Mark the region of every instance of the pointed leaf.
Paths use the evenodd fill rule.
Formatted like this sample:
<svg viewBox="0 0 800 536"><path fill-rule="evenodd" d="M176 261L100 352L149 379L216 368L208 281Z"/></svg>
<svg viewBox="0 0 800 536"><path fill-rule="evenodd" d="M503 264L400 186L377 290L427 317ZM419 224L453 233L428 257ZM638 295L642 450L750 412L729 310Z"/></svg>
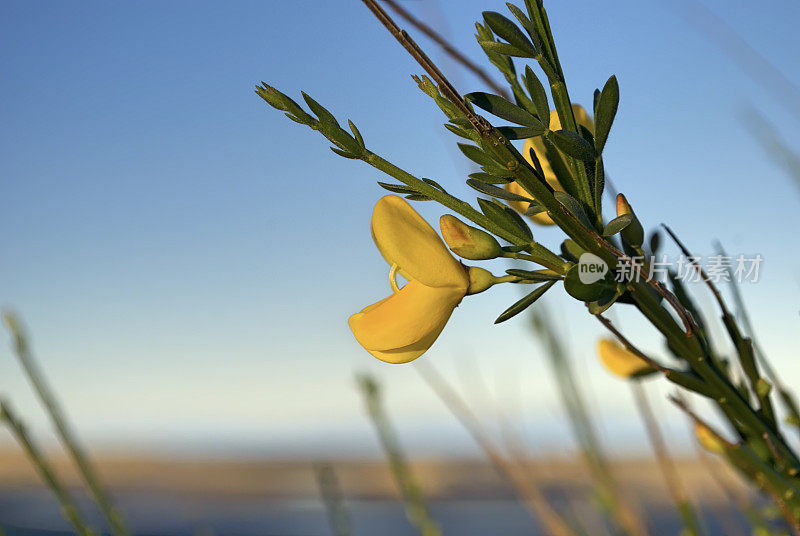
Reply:
<svg viewBox="0 0 800 536"><path fill-rule="evenodd" d="M628 213L617 217L610 221L605 227L603 231L602 236L607 237L612 236L618 233L628 226L633 220L632 214Z"/></svg>
<svg viewBox="0 0 800 536"><path fill-rule="evenodd" d="M571 157L587 162L594 161L597 155L594 147L585 139L580 134L567 130L550 131L547 137L559 150Z"/></svg>
<svg viewBox="0 0 800 536"><path fill-rule="evenodd" d="M616 77L612 75L604 86L597 103L595 114L595 148L597 153L601 154L605 145L618 108L620 95L618 83Z"/></svg>
<svg viewBox="0 0 800 536"><path fill-rule="evenodd" d="M522 108L502 97L493 94L482 92L475 92L465 95L465 99L480 108L496 116L506 120L538 130L540 134L544 132L544 128L539 120L534 116Z"/></svg>
<svg viewBox="0 0 800 536"><path fill-rule="evenodd" d="M532 202L532 199L516 194L509 192L504 189L482 181L473 179L468 179L466 182L469 186L478 191L496 198L504 199L509 201Z"/></svg>
<svg viewBox="0 0 800 536"><path fill-rule="evenodd" d="M510 126L501 126L496 128L503 136L510 140L526 139L539 136L544 132L544 130L535 128Z"/></svg>
<svg viewBox="0 0 800 536"><path fill-rule="evenodd" d="M494 33L518 49L526 53L531 57L536 57L536 50L530 40L523 33L515 23L506 17L499 13L491 11L485 11L483 15L485 22Z"/></svg>
<svg viewBox="0 0 800 536"><path fill-rule="evenodd" d="M534 104L538 116L544 127L549 128L550 122L550 109L546 91L541 82L530 67L526 66L525 74L523 76L523 80Z"/></svg>
<svg viewBox="0 0 800 536"><path fill-rule="evenodd" d="M497 166L497 164L479 147L472 145L459 143L457 144L459 148L465 156L474 162L480 165L493 166Z"/></svg>
<svg viewBox="0 0 800 536"><path fill-rule="evenodd" d="M525 297L515 303L507 309L495 320L495 324L503 322L515 316L529 307L543 295L548 290L557 282L555 281L551 281L538 287Z"/></svg>

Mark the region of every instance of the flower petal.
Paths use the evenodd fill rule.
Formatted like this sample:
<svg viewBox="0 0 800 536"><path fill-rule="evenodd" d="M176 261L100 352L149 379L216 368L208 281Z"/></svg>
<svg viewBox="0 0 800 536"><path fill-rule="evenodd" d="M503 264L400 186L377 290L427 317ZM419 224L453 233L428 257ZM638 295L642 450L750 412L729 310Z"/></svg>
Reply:
<svg viewBox="0 0 800 536"><path fill-rule="evenodd" d="M639 357L614 341L607 339L598 340L597 349L600 359L605 367L611 372L616 375L625 378L637 377L655 371L649 364Z"/></svg>
<svg viewBox="0 0 800 536"><path fill-rule="evenodd" d="M453 311L465 294L465 290L449 287L428 287L417 281L411 281L398 292L378 302L351 316L348 322L351 329L358 342L371 353L380 359L392 362L406 362L422 355L434 342L446 324Z"/></svg>
<svg viewBox="0 0 800 536"><path fill-rule="evenodd" d="M402 274L410 280L417 280L430 287L453 287L466 289L468 285L466 270L450 253L442 240L429 224L403 199L397 196L388 195L378 201L373 212L371 225L373 238L379 250L389 264L397 264L402 270Z"/></svg>

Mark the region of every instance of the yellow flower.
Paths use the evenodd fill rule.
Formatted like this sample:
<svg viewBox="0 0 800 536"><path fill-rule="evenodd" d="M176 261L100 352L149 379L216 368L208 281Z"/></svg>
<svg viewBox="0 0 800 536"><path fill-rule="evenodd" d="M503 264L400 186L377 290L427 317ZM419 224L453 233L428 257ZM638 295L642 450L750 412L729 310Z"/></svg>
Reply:
<svg viewBox="0 0 800 536"><path fill-rule="evenodd" d="M600 339L597 344L597 351L601 361L609 371L618 376L625 378L637 377L645 375L656 371L650 365L638 356L623 347L613 340L607 339Z"/></svg>
<svg viewBox="0 0 800 536"><path fill-rule="evenodd" d="M443 329L455 308L467 293L469 286L468 270L451 255L443 241L429 224L402 198L388 194L378 201L374 209L371 224L373 239L384 258L392 267L390 278L395 293L351 316L348 323L357 341L376 358L391 363L406 363L417 358L430 348ZM394 273L399 273L410 282L399 289L394 281Z"/></svg>
<svg viewBox="0 0 800 536"><path fill-rule="evenodd" d="M557 179L550 162L547 158L544 144L541 137L526 139L524 146L523 155L527 161L533 165L529 155L530 149L534 150L540 162L547 183L556 190L565 191ZM585 109L581 105L573 104L573 112L577 122L593 132L594 126ZM534 222L544 225L550 225L554 223L546 211L530 217ZM515 182L505 185L508 192L529 197L531 196ZM517 201L509 202L514 209L523 214L528 210L530 203ZM556 111L552 111L549 129L555 131L562 128Z"/></svg>
<svg viewBox="0 0 800 536"><path fill-rule="evenodd" d="M697 439L701 446L710 452L718 454L723 454L726 452L725 443L720 437L703 423L696 422L694 431Z"/></svg>

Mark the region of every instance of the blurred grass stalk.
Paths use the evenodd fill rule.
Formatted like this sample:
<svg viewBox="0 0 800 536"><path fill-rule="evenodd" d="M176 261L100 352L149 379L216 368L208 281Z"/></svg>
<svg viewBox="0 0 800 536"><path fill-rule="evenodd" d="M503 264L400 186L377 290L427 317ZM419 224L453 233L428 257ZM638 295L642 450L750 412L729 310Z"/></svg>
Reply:
<svg viewBox="0 0 800 536"><path fill-rule="evenodd" d="M60 441L71 457L77 468L92 497L108 523L111 531L115 536L128 536L129 534L122 516L114 505L110 495L103 485L94 467L81 447L66 418L37 365L30 350L26 335L18 318L13 312L4 311L2 317L11 335L14 351L33 389L39 398L55 430Z"/></svg>
<svg viewBox="0 0 800 536"><path fill-rule="evenodd" d="M688 536L699 536L705 534L701 521L680 480L674 463L667 450L666 444L646 393L640 381L632 381L630 385L637 408L644 423L647 434L663 476L666 486L684 524L684 533Z"/></svg>
<svg viewBox="0 0 800 536"><path fill-rule="evenodd" d="M576 379L568 356L551 324L548 322L545 309L531 310L530 317L533 328L543 340L546 348L545 353L550 362L562 402L583 457L587 464L595 486L595 493L602 509L611 522L626 534L635 535L647 535L647 530L641 518L629 504L611 470L605 453L600 443L589 411Z"/></svg>
<svg viewBox="0 0 800 536"><path fill-rule="evenodd" d="M421 488L414 479L407 459L401 448L396 434L383 407L380 386L373 376L365 374L356 375L356 382L363 396L367 412L377 432L396 482L404 500L407 518L422 536L441 536L441 531L438 525L429 514Z"/></svg>
<svg viewBox="0 0 800 536"><path fill-rule="evenodd" d="M83 518L70 494L58 478L55 472L46 460L39 447L35 445L29 436L24 426L5 400L0 400L0 418L7 426L41 477L52 492L59 504L63 516L74 528L77 534L81 536L94 536L95 534Z"/></svg>
<svg viewBox="0 0 800 536"><path fill-rule="evenodd" d="M514 463L507 459L493 443L475 415L461 397L445 381L431 365L425 362L416 362L414 367L426 383L467 430L501 476L511 484L518 498L536 521L542 524L549 534L556 536L574 536L579 533L554 509L537 483L529 467L521 457Z"/></svg>
<svg viewBox="0 0 800 536"><path fill-rule="evenodd" d="M315 472L321 497L324 504L331 529L334 536L353 536L351 517L348 510L344 502L344 498L334 469L332 465L328 463L324 463L315 466Z"/></svg>

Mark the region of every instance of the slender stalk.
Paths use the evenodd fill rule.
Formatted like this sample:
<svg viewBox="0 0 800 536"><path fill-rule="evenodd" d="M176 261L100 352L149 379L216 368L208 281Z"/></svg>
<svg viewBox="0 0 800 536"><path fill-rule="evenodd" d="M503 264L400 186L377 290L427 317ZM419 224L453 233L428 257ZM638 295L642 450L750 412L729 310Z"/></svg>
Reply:
<svg viewBox="0 0 800 536"><path fill-rule="evenodd" d="M586 463L595 483L596 492L604 507L611 515L616 526L627 534L636 535L648 534L643 522L628 502L608 463L606 454L598 438L590 411L577 382L568 356L548 321L545 313L535 311L532 315L533 326L543 338L547 348L546 355L550 362L564 407Z"/></svg>
<svg viewBox="0 0 800 536"><path fill-rule="evenodd" d="M674 462L668 452L663 436L653 413L652 408L645 391L639 381L631 381L630 385L637 408L644 423L651 444L668 490L679 512L684 523L684 531L686 535L697 536L704 534L701 523L694 508L689 500L684 488L678 476Z"/></svg>
<svg viewBox="0 0 800 536"><path fill-rule="evenodd" d="M752 342L754 352L759 364L764 371L765 375L776 389L793 426L800 432L800 413L795 396L780 378L757 340L753 326L738 285L729 267L728 273L731 291L736 307L737 315L743 326L746 333ZM721 244L717 242L716 247L720 255L727 256Z"/></svg>
<svg viewBox="0 0 800 536"><path fill-rule="evenodd" d="M373 423L399 489L404 499L407 518L422 536L441 536L441 531L438 525L430 515L420 487L414 479L407 458L402 450L395 431L384 410L381 398L379 385L373 377L365 375L359 375L356 379L363 396L368 415Z"/></svg>
<svg viewBox="0 0 800 536"><path fill-rule="evenodd" d="M67 489L60 481L52 468L46 460L40 449L33 443L24 426L6 401L0 399L0 419L6 424L45 483L54 495L60 506L62 514L80 536L94 536L94 533L83 518Z"/></svg>
<svg viewBox="0 0 800 536"><path fill-rule="evenodd" d="M326 508L327 515L333 536L353 536L352 524L349 512L344 503L343 495L335 472L333 468L330 464L320 464L315 467L315 472L321 497Z"/></svg>
<svg viewBox="0 0 800 536"><path fill-rule="evenodd" d="M40 400L57 434L60 441L72 458L91 495L109 524L112 533L118 536L128 536L123 517L115 507L110 495L103 485L99 476L89 458L80 445L68 422L66 417L38 367L32 354L24 332L18 319L13 313L3 312L3 318L12 336L16 355L30 383Z"/></svg>
<svg viewBox="0 0 800 536"><path fill-rule="evenodd" d="M426 383L470 434L489 459L499 474L510 482L520 500L538 522L543 524L550 535L557 536L578 536L566 520L551 505L541 489L523 475L522 467L515 466L501 454L481 425L479 420L464 401L444 380L431 365L423 362L415 364L415 369Z"/></svg>
<svg viewBox="0 0 800 536"><path fill-rule="evenodd" d="M410 24L428 37L438 45L450 56L483 81L488 86L499 95L507 96L505 89L498 85L486 71L482 67L471 60L447 41L443 36L428 25L414 16L397 2L393 0L383 0L391 9Z"/></svg>

